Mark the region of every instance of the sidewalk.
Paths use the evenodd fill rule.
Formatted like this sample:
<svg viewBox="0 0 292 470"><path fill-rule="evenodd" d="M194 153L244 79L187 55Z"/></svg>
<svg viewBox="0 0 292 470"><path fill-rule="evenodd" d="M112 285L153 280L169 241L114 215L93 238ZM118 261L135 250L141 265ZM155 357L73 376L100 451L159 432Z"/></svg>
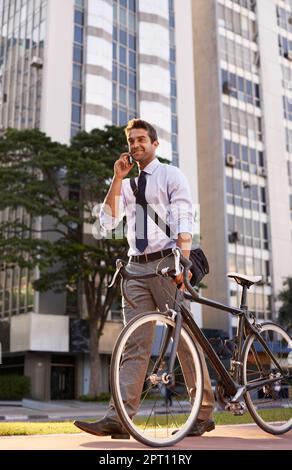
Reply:
<svg viewBox="0 0 292 470"><path fill-rule="evenodd" d="M47 402L27 399L20 401L0 401L0 422L23 421L57 421L81 419L95 419L103 416L108 403L85 402L74 400L51 401Z"/></svg>
<svg viewBox="0 0 292 470"><path fill-rule="evenodd" d="M57 435L13 436L3 436L0 440L0 450L42 450L93 450L97 452L105 452L101 455L121 455L125 451L130 452L130 455L135 455L133 451L140 451L147 459L147 450L154 454L154 459L151 464L159 462L157 459L155 462L155 454L161 454L162 449L180 453L186 450L190 452L196 450L209 452L215 450L238 450L242 451L247 450L265 451L278 450L287 451L292 449L292 431L280 436L274 436L266 433L259 428L254 424L247 425L224 425L216 426L215 430L200 437L195 438L191 437L187 437L172 447L156 448L151 448L143 445L132 438L129 440L112 440L109 436L99 437L84 433ZM94 454L94 464L99 463L98 454ZM194 457L191 463L195 465L196 461L196 453L194 453ZM254 462L255 457L248 454L251 462ZM140 458L137 453L137 463ZM163 463L167 463L166 456ZM148 461L143 463L151 463L148 458ZM221 453L221 459L225 457ZM263 464L262 456L261 458L261 464ZM282 465L280 460L278 465Z"/></svg>

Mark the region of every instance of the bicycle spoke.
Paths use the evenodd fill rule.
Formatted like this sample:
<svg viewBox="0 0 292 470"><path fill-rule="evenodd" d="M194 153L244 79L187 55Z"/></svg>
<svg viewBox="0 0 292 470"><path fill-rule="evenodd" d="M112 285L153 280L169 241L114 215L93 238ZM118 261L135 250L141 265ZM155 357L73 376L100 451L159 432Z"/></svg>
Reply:
<svg viewBox="0 0 292 470"><path fill-rule="evenodd" d="M165 351L165 355L161 352L164 342L163 338L168 324L173 328L174 322L166 315L157 313L141 315L134 321L129 323L120 336L114 351L111 369L111 379L114 402L120 418L126 428L136 439L145 444L155 446L171 445L180 440L191 427L199 411L203 383L200 359L192 340L184 328L180 331L182 338L179 342L177 354L173 371L174 382L168 384L163 367L167 369L172 339ZM134 406L123 400L125 379L128 350L139 350L140 341L135 342L135 337L139 338L146 330L149 338L148 352L140 355L140 362L134 373L129 373L131 379L127 395L135 397L136 402ZM189 389L196 390L191 400L188 393ZM185 368L182 369L181 357ZM142 387L141 393L136 392ZM171 387L167 393L167 386ZM193 381L196 376L196 383Z"/></svg>

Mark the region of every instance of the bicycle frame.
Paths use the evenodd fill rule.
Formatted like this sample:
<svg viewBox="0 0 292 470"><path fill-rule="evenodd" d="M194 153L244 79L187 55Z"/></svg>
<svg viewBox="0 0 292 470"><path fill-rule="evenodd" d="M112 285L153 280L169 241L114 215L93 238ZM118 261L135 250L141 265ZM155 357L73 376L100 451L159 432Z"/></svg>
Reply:
<svg viewBox="0 0 292 470"><path fill-rule="evenodd" d="M194 320L189 310L182 304L180 307L182 319L184 323L189 329L191 333L200 345L216 371L222 382L228 395L232 397L231 402L237 402L244 393L265 385L275 382L278 378L271 378L259 380L245 386L242 383L242 367L241 357L245 338L251 334L254 335L261 344L272 361L279 369L283 373L282 368L255 327L249 321L247 317L248 313L246 303L247 287L243 286L241 302L240 308L236 308L202 297L198 296L193 300L198 303L222 310L239 317L236 336L238 349L234 363L234 379L227 370L210 343L200 328ZM176 339L172 344L169 365L169 370L168 372L171 376L178 343ZM179 337L182 322L180 318L174 329L173 338ZM161 356L165 351L170 337L169 332L162 349ZM257 355L255 349L253 354Z"/></svg>
<svg viewBox="0 0 292 470"><path fill-rule="evenodd" d="M187 273L190 265L189 260L185 259L181 256L181 263L184 267L184 283L188 290L185 296L188 299L207 306L227 312L238 317L236 337L237 347L236 360L233 360L234 370L234 379L227 370L210 343L194 320L189 310L182 303L179 307L180 311L168 310L173 319L176 319L174 331L166 334L159 356L155 364L154 369L157 373L161 359L164 355L167 349L170 339L174 338L171 347L171 351L167 375L171 376L173 370L180 334L181 327L183 321L187 325L191 333L202 348L221 380L225 388L226 393L232 398L230 402L237 402L242 395L252 390L277 381L280 378L269 378L258 380L247 386L243 385L242 368L242 364L241 359L244 346L244 342L250 335L254 335L261 344L267 354L283 375L283 370L266 343L260 335L257 327L252 325L248 319L247 300L247 285L242 285L242 292L240 308L233 307L207 298L201 297L190 285ZM130 279L139 278L145 279L157 276L157 273L151 273L140 276L132 275L124 269L126 263L121 260L117 260L117 269L111 284L112 286L118 273L122 276L121 292L126 299L134 309L136 306L129 297L125 288L125 282ZM260 364L254 347L251 348L258 364Z"/></svg>

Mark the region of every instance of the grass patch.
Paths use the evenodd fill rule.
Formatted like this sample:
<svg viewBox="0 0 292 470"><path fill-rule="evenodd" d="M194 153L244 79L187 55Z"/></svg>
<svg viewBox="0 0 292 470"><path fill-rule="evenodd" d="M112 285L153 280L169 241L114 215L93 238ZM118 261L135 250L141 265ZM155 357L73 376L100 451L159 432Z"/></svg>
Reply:
<svg viewBox="0 0 292 470"><path fill-rule="evenodd" d="M222 411L214 413L214 420L217 425L230 424L240 424L251 423L254 421L248 412L242 416L235 416L230 413L226 411ZM174 423L178 426L184 424L186 420L186 415L182 414L174 414L169 417L159 415L155 418L151 418L148 420L148 424L157 424L161 426L166 426L167 424ZM143 416L137 416L134 420L135 424L139 426L143 426L145 420L144 420Z"/></svg>
<svg viewBox="0 0 292 470"><path fill-rule="evenodd" d="M241 416L235 416L231 413L227 411L218 411L214 413L214 420L217 425L227 425L242 424L255 423L249 412L246 413ZM291 409L284 410L282 409L274 409L270 410L266 409L267 410L261 410L260 414L265 421L271 421L271 422L279 420L280 422L283 418L284 414L287 421L291 418ZM182 414L174 414L172 418L168 418L168 423L174 422L178 425L185 423L186 416ZM167 425L167 418L164 416L157 416L156 419L149 418L148 424L152 424L156 423L162 426ZM138 416L135 420L135 424L139 426L140 425L142 426L144 422L144 418L142 416Z"/></svg>
<svg viewBox="0 0 292 470"><path fill-rule="evenodd" d="M27 435L58 434L79 433L82 432L73 425L73 421L67 421L63 422L18 422L0 423L0 436ZM254 421L248 412L241 416L235 416L226 411L219 411L214 413L214 420L217 425L227 425L253 423ZM278 416L279 422L283 417L283 409L277 411L274 409L272 410L262 410L260 413L266 421L274 421ZM185 422L185 415L176 414L174 417L176 425L179 425ZM145 419L141 416L135 419L135 425L143 425ZM156 420L156 422L163 426L166 422L165 417L159 416ZM291 409L287 409L287 414L286 419L288 420L291 416Z"/></svg>
<svg viewBox="0 0 292 470"><path fill-rule="evenodd" d="M73 422L26 422L25 423L19 422L0 423L0 436L26 435L56 434L79 433L81 431L73 425Z"/></svg>
<svg viewBox="0 0 292 470"><path fill-rule="evenodd" d="M215 421L217 425L224 424L238 424L255 423L249 412L248 412L241 416L233 416L230 412L224 411L220 411L215 413ZM267 422L282 421L284 417L288 421L291 417L291 408L282 409L284 408L275 409L275 408L270 410L268 409L264 409L259 411L259 415Z"/></svg>

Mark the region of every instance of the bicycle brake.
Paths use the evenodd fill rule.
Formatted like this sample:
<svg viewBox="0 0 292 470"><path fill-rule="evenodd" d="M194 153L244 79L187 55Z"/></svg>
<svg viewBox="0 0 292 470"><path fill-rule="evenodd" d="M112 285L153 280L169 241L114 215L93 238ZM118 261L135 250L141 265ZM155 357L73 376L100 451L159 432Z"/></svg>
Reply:
<svg viewBox="0 0 292 470"><path fill-rule="evenodd" d="M116 262L116 270L114 274L111 282L108 286L108 288L111 288L115 283L117 277L120 272L121 269L124 265L123 261L119 259Z"/></svg>

